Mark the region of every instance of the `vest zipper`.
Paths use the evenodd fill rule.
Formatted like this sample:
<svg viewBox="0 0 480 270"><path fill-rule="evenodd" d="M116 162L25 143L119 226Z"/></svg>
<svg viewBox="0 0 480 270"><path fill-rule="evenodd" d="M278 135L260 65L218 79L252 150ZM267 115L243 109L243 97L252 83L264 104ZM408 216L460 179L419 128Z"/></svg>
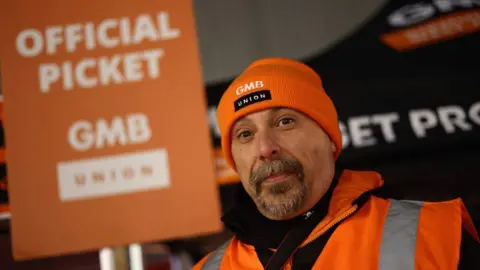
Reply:
<svg viewBox="0 0 480 270"><path fill-rule="evenodd" d="M357 210L358 206L356 205L353 206L349 208L341 215L334 219L328 224L313 238L303 243L299 248L301 248L305 246L314 241L321 236L330 229L334 226L350 216L351 215Z"/></svg>

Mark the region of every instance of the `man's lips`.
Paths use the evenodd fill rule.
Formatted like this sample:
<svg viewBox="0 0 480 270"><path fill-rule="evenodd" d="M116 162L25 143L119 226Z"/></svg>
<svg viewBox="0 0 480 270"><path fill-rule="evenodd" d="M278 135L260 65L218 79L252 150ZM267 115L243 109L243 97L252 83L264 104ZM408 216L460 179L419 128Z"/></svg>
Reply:
<svg viewBox="0 0 480 270"><path fill-rule="evenodd" d="M272 175L268 177L263 181L266 183L274 183L282 181L286 179L293 174L290 173L282 173L278 174Z"/></svg>

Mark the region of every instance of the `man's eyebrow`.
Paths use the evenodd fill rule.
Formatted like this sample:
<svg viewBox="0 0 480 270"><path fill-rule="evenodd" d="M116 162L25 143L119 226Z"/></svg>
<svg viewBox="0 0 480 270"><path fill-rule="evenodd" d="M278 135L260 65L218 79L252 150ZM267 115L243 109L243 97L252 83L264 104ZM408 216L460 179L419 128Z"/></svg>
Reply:
<svg viewBox="0 0 480 270"><path fill-rule="evenodd" d="M286 110L287 108L280 107L276 107L271 109L273 113L277 113L277 112L282 110Z"/></svg>
<svg viewBox="0 0 480 270"><path fill-rule="evenodd" d="M276 107L278 108L274 108L272 109L272 113L273 115L283 112L290 112L295 111L289 108L283 107Z"/></svg>
<svg viewBox="0 0 480 270"><path fill-rule="evenodd" d="M238 120L236 122L232 127L235 128L239 125L240 125L247 122L251 122L251 120L245 117L242 117L244 118L241 118Z"/></svg>

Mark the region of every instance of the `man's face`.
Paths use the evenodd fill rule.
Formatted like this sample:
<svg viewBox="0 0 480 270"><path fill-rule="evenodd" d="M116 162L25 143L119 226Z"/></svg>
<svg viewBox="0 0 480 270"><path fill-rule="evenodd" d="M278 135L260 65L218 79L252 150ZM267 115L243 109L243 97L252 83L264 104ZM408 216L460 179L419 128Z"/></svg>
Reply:
<svg viewBox="0 0 480 270"><path fill-rule="evenodd" d="M309 117L295 110L284 108L274 108L253 113L238 120L232 130L232 155L243 186L255 203L262 214L268 218L278 220L292 218L303 213L315 205L328 189L333 178L334 168L334 145L318 124Z"/></svg>

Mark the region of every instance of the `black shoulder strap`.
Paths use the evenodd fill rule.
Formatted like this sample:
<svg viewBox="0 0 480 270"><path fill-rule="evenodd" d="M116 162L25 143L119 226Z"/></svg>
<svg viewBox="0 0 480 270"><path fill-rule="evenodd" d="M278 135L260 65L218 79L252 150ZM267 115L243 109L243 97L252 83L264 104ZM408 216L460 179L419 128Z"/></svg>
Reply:
<svg viewBox="0 0 480 270"><path fill-rule="evenodd" d="M281 269L290 258L295 252L299 245L304 241L317 225L323 217L322 215L311 215L310 217L308 212L306 216L305 214L306 222L302 222L299 226L293 227L284 239L277 250L266 265L265 269L270 270L276 270Z"/></svg>

